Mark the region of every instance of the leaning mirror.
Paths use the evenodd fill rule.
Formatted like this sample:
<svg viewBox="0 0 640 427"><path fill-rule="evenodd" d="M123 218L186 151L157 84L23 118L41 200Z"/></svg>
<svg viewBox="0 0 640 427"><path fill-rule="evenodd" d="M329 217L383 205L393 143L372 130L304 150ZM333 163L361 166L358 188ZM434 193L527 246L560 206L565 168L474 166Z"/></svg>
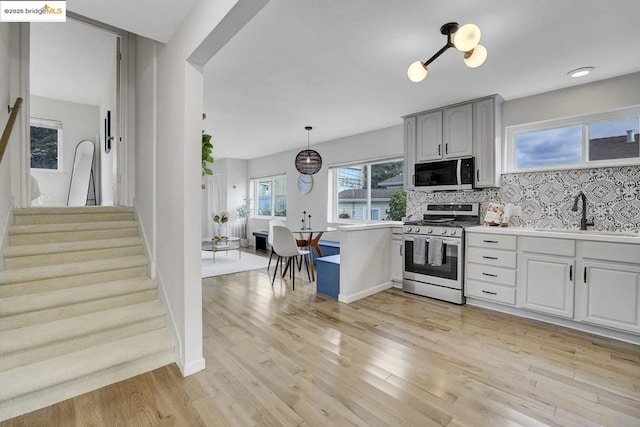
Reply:
<svg viewBox="0 0 640 427"><path fill-rule="evenodd" d="M94 185L92 168L93 164L94 152L95 147L93 141L85 140L79 143L76 148L74 161L69 188L68 201L67 206L86 206L88 197L90 184ZM95 192L95 185L93 188Z"/></svg>

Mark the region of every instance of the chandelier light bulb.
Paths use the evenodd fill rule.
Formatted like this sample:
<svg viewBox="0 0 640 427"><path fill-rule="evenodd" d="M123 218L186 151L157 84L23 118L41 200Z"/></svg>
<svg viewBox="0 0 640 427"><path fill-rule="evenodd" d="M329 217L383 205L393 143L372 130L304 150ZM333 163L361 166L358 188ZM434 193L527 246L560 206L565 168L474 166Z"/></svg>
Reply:
<svg viewBox="0 0 640 427"><path fill-rule="evenodd" d="M464 61L467 66L471 68L476 68L482 65L486 61L488 53L486 48L482 45L478 44L472 51L468 51L464 53Z"/></svg>
<svg viewBox="0 0 640 427"><path fill-rule="evenodd" d="M463 52L468 52L474 49L479 42L481 37L481 32L478 26L474 24L466 24L461 27L455 32L454 39L454 46L459 50Z"/></svg>
<svg viewBox="0 0 640 427"><path fill-rule="evenodd" d="M425 79L428 73L427 69L422 62L418 60L414 62L408 67L407 74L409 79L413 82L419 82Z"/></svg>

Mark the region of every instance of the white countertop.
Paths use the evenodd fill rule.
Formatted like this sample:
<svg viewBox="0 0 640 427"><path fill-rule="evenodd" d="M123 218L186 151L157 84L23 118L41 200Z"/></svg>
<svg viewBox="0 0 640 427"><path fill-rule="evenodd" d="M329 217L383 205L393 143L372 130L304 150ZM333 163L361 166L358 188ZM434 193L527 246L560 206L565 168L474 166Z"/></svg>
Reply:
<svg viewBox="0 0 640 427"><path fill-rule="evenodd" d="M479 226L469 227L465 228L465 232L478 233L504 234L522 236L551 238L583 240L618 243L623 243L640 244L640 234L636 233L610 232L600 232L596 230L589 230L583 231L579 230L539 229L519 227L505 227L481 225Z"/></svg>
<svg viewBox="0 0 640 427"><path fill-rule="evenodd" d="M374 223L352 224L338 225L338 230L347 232L377 229L384 228L391 228L402 227L403 223L399 221L386 221L384 222Z"/></svg>

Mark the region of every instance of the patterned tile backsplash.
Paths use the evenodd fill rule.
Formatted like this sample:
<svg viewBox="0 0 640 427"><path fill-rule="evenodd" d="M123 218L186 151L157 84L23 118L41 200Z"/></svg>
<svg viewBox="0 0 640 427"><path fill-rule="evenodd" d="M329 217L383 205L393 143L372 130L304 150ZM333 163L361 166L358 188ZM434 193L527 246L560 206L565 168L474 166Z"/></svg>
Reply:
<svg viewBox="0 0 640 427"><path fill-rule="evenodd" d="M640 166L631 166L506 174L502 174L501 188L455 192L435 192L409 191L407 199L407 213L421 216L423 203L454 202L481 202L481 219L489 202L511 203L522 207L522 216L511 218L510 225L538 228L569 229L579 229L581 214L581 202L577 212L571 212L574 198L581 189L587 195L587 217L594 220L596 230L639 232L640 228Z"/></svg>

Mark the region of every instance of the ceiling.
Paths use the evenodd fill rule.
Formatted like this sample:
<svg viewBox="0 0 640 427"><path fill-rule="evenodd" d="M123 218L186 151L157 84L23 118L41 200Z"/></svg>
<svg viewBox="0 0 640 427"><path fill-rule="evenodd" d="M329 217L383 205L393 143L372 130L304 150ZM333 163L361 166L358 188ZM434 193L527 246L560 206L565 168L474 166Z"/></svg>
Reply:
<svg viewBox="0 0 640 427"><path fill-rule="evenodd" d="M205 65L205 130L213 135L215 158L251 158L306 146L306 124L315 127L310 135L312 144L400 124L403 115L495 93L508 100L639 71L640 38L637 34L637 18L640 14L640 2L636 0L494 0L490 2L473 0L409 0L397 1L373 0L272 0ZM77 13L161 41L168 41L194 1L144 0L68 0L68 9ZM476 70L464 66L461 53L451 49L431 64L429 75L422 83L411 83L406 76L406 67L415 60L426 60L447 42L439 30L443 23L476 23L482 30L482 43L490 52L486 63ZM593 66L597 69L587 77L572 79L567 76L567 71L584 66Z"/></svg>

